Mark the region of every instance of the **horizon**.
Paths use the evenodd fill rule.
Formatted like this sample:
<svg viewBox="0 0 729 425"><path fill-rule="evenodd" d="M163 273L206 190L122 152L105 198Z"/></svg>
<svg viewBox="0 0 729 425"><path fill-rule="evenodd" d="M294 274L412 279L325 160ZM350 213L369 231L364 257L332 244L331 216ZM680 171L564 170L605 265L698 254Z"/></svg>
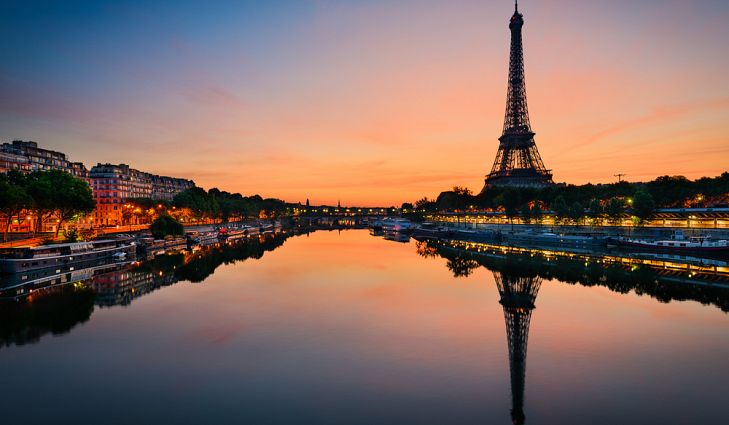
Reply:
<svg viewBox="0 0 729 425"><path fill-rule="evenodd" d="M112 5L86 1L28 5L10 1L0 6L0 51L6 59L0 78L0 93L6 101L0 108L0 141L31 140L46 148L66 153L70 160L92 166L98 163L124 163L143 171L195 180L198 186L304 203L308 197L316 205L396 206L463 185L478 194L496 153L506 99L509 42L508 19L513 12L513 2L410 2L311 1L256 5L251 2L227 2L202 10L192 1L176 3L174 11L160 2L122 2ZM567 0L550 2L522 2L527 96L537 147L556 181L571 184L614 183L616 173L626 173L628 181L648 181L663 175L681 175L693 179L727 172L729 117L729 86L725 82L729 61L722 44L729 36L729 5L714 0L629 3Z"/></svg>

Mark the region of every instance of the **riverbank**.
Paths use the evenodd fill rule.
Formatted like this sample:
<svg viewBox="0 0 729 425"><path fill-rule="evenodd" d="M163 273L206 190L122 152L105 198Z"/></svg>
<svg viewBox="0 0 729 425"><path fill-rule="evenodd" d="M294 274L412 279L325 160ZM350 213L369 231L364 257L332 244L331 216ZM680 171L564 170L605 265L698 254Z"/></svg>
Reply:
<svg viewBox="0 0 729 425"><path fill-rule="evenodd" d="M53 233L38 233L34 236L28 233L25 237L16 239L5 242L0 242L0 248L10 248L38 246L45 240L51 238L55 241L60 242L64 240L62 236L58 238L53 238ZM105 235L125 234L134 235L138 235L148 231L150 225L145 224L139 225L102 228L94 229L95 238L99 238ZM221 227L248 224L258 221L256 220L246 220L233 222L213 224L187 225L184 226L185 232L207 232Z"/></svg>
<svg viewBox="0 0 729 425"><path fill-rule="evenodd" d="M494 230L502 233L511 232L548 232L570 234L597 234L614 237L632 237L654 239L669 238L678 230L682 231L686 237L695 236L710 236L715 239L729 239L729 229L693 228L665 227L606 226L553 225L523 224L479 223L444 221L446 220L432 220L447 227L480 230Z"/></svg>

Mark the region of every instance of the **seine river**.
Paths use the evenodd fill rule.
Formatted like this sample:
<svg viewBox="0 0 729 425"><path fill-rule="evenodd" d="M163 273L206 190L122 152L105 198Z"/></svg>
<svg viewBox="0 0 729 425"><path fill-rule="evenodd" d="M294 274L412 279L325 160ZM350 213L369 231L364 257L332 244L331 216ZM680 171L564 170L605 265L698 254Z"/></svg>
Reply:
<svg viewBox="0 0 729 425"><path fill-rule="evenodd" d="M32 295L30 300L0 304L0 390L3 423L144 424L551 424L671 424L726 423L728 414L729 353L729 288L686 283L667 275L653 275L650 270L522 254L516 256L466 253L463 247L377 238L364 229L275 236L166 258Z"/></svg>

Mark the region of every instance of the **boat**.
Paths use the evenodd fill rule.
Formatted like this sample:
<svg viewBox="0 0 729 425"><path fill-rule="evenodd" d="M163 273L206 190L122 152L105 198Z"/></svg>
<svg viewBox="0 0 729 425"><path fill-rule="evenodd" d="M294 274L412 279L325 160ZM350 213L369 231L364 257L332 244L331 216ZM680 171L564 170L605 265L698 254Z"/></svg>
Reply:
<svg viewBox="0 0 729 425"><path fill-rule="evenodd" d="M609 238L602 235L588 235L570 234L564 235L548 232L538 233L523 232L519 233L507 233L501 234L504 242L518 245L522 244L544 246L562 246L585 247L598 247L607 246Z"/></svg>
<svg viewBox="0 0 729 425"><path fill-rule="evenodd" d="M368 220L367 223L368 226L371 230L376 231L381 231L383 228L382 220L380 219L374 218L376 219Z"/></svg>
<svg viewBox="0 0 729 425"><path fill-rule="evenodd" d="M382 229L387 232L408 232L413 230L415 226L410 220L403 218L392 217L388 217L382 220Z"/></svg>
<svg viewBox="0 0 729 425"><path fill-rule="evenodd" d="M41 289L64 285L84 281L100 274L122 269L128 266L129 262L120 262L114 261L110 258L99 260L91 260L71 265L65 265L52 268L38 269L4 276L0 281L0 299L11 298L17 299Z"/></svg>
<svg viewBox="0 0 729 425"><path fill-rule="evenodd" d="M501 233L497 231L489 229L482 229L478 230L474 229L454 229L454 238L456 239L475 242L492 242L497 241L501 239Z"/></svg>
<svg viewBox="0 0 729 425"><path fill-rule="evenodd" d="M260 233L274 232L275 230L274 224L266 223L260 225L259 232Z"/></svg>
<svg viewBox="0 0 729 425"><path fill-rule="evenodd" d="M223 227L218 229L217 237L219 241L224 241L228 238L229 232L227 228Z"/></svg>
<svg viewBox="0 0 729 425"><path fill-rule="evenodd" d="M424 222L412 230L414 235L415 236L440 237L445 238L450 238L454 236L455 232L447 227L431 222Z"/></svg>
<svg viewBox="0 0 729 425"><path fill-rule="evenodd" d="M256 234L260 233L260 231L259 227L258 227L246 225L242 226L243 231L246 236L256 235Z"/></svg>
<svg viewBox="0 0 729 425"><path fill-rule="evenodd" d="M662 252L687 253L695 253L716 254L729 255L729 241L725 240L715 240L709 236L694 236L686 239L682 231L675 231L672 239L656 240L646 240L620 237L616 238L611 238L611 241L620 247Z"/></svg>
<svg viewBox="0 0 729 425"><path fill-rule="evenodd" d="M134 256L137 248L135 242L121 239L107 239L94 241L55 244L32 247L5 248L0 250L0 273L5 274L21 273L37 269L52 268L93 260L100 260L106 258L113 258L114 255L122 253L126 256Z"/></svg>

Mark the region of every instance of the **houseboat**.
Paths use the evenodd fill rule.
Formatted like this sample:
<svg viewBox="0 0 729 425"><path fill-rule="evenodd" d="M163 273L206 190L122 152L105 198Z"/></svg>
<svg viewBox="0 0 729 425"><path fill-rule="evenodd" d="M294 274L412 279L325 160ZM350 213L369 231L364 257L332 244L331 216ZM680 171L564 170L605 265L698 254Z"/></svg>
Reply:
<svg viewBox="0 0 729 425"><path fill-rule="evenodd" d="M548 232L540 233L522 232L520 233L503 233L502 236L503 241L509 244L520 245L553 246L584 247L606 247L608 242L608 237L601 235L581 235L577 234L573 235L564 235Z"/></svg>
<svg viewBox="0 0 729 425"><path fill-rule="evenodd" d="M60 267L90 261L111 258L118 258L120 254L124 254L124 258L133 258L136 253L136 245L133 241L114 239L93 241L56 244L33 247L5 248L0 250L0 274L11 274L27 272L32 270L50 268L56 269Z"/></svg>
<svg viewBox="0 0 729 425"><path fill-rule="evenodd" d="M729 255L729 241L725 240L715 240L708 236L694 236L686 239L682 231L676 231L672 239L658 240L647 240L627 238L620 237L611 239L611 242L621 247L659 252L682 253L699 253L708 254Z"/></svg>

